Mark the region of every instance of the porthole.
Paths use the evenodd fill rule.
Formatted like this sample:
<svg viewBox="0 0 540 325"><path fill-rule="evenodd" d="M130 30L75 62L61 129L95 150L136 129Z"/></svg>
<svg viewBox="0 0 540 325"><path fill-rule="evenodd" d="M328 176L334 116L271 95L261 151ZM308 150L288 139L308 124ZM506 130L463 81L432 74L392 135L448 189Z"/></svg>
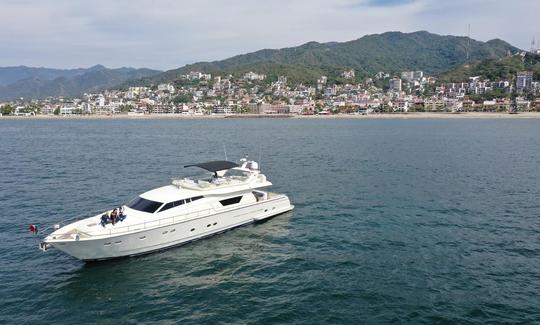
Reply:
<svg viewBox="0 0 540 325"><path fill-rule="evenodd" d="M110 246L111 244L109 241L108 243L104 243L104 246Z"/></svg>
<svg viewBox="0 0 540 325"><path fill-rule="evenodd" d="M275 210L275 207L273 207L272 210Z"/></svg>
<svg viewBox="0 0 540 325"><path fill-rule="evenodd" d="M170 230L171 233L176 231L174 230L176 229L174 229Z"/></svg>
<svg viewBox="0 0 540 325"><path fill-rule="evenodd" d="M122 241L115 241L117 242L113 243L117 245L122 243Z"/></svg>
<svg viewBox="0 0 540 325"><path fill-rule="evenodd" d="M191 232L195 231L195 228L193 228L190 230Z"/></svg>
<svg viewBox="0 0 540 325"><path fill-rule="evenodd" d="M146 238L146 236L143 236L138 238L141 240L147 239Z"/></svg>
<svg viewBox="0 0 540 325"><path fill-rule="evenodd" d="M264 212L267 212L268 210L269 209L265 209Z"/></svg>
<svg viewBox="0 0 540 325"><path fill-rule="evenodd" d="M162 234L164 235L168 233L168 231L163 231Z"/></svg>
<svg viewBox="0 0 540 325"><path fill-rule="evenodd" d="M207 227L210 227L211 225L212 224L208 224Z"/></svg>
<svg viewBox="0 0 540 325"><path fill-rule="evenodd" d="M217 225L217 222L214 222L213 224L214 226Z"/></svg>

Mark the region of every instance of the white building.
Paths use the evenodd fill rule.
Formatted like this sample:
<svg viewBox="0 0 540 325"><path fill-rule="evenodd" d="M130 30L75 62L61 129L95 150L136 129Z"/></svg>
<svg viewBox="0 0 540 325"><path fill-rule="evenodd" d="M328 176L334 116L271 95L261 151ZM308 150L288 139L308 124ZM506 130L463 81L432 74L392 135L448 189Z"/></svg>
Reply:
<svg viewBox="0 0 540 325"><path fill-rule="evenodd" d="M60 108L60 114L63 115L69 115L74 114L77 110L77 109L76 105L72 102L65 102Z"/></svg>
<svg viewBox="0 0 540 325"><path fill-rule="evenodd" d="M164 83L163 84L159 84L157 89L159 90L157 91L166 91L170 93L174 93L175 92L175 88L172 84Z"/></svg>
<svg viewBox="0 0 540 325"><path fill-rule="evenodd" d="M211 80L211 74L206 74L201 72L195 71L190 71L188 74L183 76L184 77L187 79L192 80Z"/></svg>
<svg viewBox="0 0 540 325"><path fill-rule="evenodd" d="M36 114L33 112L27 111L25 107L23 106L18 106L14 108L13 115L18 116L31 116Z"/></svg>
<svg viewBox="0 0 540 325"><path fill-rule="evenodd" d="M354 79L355 77L355 73L354 69L352 69L350 70L345 71L342 73L342 77L346 79Z"/></svg>
<svg viewBox="0 0 540 325"><path fill-rule="evenodd" d="M401 92L402 88L402 81L400 78L396 77L390 79L389 82L390 91L399 92Z"/></svg>
<svg viewBox="0 0 540 325"><path fill-rule="evenodd" d="M247 73L245 73L243 78L246 80L255 81L261 81L265 79L266 77L266 75L264 74L259 74L251 71Z"/></svg>

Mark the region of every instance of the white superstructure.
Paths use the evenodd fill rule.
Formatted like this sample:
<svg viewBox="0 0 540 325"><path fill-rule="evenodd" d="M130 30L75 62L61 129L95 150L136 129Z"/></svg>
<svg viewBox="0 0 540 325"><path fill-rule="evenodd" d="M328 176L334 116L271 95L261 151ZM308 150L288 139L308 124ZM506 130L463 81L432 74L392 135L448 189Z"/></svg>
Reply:
<svg viewBox="0 0 540 325"><path fill-rule="evenodd" d="M260 190L272 185L260 171L256 162L242 159L240 165L227 161L215 161L187 166L197 166L213 173L211 177L196 179L185 178L172 180L172 184L151 190L141 194L131 202L123 207L123 216L113 224L108 217L110 211L69 224L58 229L46 237L40 245L43 250L53 247L57 248L68 254L85 261L100 260L146 253L182 244L205 237L252 222L268 218L293 209L288 196Z"/></svg>

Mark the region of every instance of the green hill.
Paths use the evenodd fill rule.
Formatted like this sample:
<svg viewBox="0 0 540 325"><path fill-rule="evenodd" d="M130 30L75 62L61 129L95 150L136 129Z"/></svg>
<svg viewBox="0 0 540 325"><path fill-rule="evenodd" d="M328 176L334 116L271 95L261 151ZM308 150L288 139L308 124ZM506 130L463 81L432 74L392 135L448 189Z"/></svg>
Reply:
<svg viewBox="0 0 540 325"><path fill-rule="evenodd" d="M169 82L179 79L180 75L195 71L217 74L233 73L238 74L251 70L271 76L282 74L295 80L313 83L321 74L338 77L340 71L349 68L354 68L359 76L371 75L379 71L395 73L408 70L422 70L430 74L436 74L449 70L466 62L467 37L453 36L444 36L420 31L411 33L391 32L374 35L368 35L354 41L322 43L312 42L296 47L277 49L266 49L251 53L236 56L220 61L195 63L142 80L146 84L153 84L161 82ZM499 58L518 51L517 48L501 40L496 39L486 42L470 40L470 56L472 60L481 60L489 58Z"/></svg>
<svg viewBox="0 0 540 325"><path fill-rule="evenodd" d="M440 78L440 82L459 82L468 80L468 78L475 76L479 76L484 79L495 80L511 80L515 77L517 72L525 70L533 71L535 80L540 80L540 55L536 55L527 53L525 56L517 55L495 59L489 59L480 61L476 61L469 64L462 65L455 69L442 74Z"/></svg>

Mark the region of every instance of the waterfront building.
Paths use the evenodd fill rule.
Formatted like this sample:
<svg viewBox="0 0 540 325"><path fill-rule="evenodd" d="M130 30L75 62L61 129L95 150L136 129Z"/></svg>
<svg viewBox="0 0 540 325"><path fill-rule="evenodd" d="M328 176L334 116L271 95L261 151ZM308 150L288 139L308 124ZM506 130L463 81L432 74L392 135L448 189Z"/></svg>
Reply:
<svg viewBox="0 0 540 325"><path fill-rule="evenodd" d="M53 114L56 107L55 107L52 105L46 104L41 107L41 114L44 115L51 115Z"/></svg>
<svg viewBox="0 0 540 325"><path fill-rule="evenodd" d="M289 105L281 104L272 104L264 103L266 104L261 104L259 107L259 112L262 114L289 114L290 110Z"/></svg>
<svg viewBox="0 0 540 325"><path fill-rule="evenodd" d="M60 108L60 114L63 115L71 115L75 113L76 111L76 107L74 103L72 102L65 102Z"/></svg>
<svg viewBox="0 0 540 325"><path fill-rule="evenodd" d="M531 109L531 102L522 98L517 98L515 104L516 102L516 109L519 111L530 111Z"/></svg>
<svg viewBox="0 0 540 325"><path fill-rule="evenodd" d="M396 112L408 112L409 110L410 104L408 100L402 100L404 99L397 101L397 105L394 106L393 109Z"/></svg>
<svg viewBox="0 0 540 325"><path fill-rule="evenodd" d="M212 114L219 115L228 115L233 114L236 112L232 107L222 106L217 106L212 109Z"/></svg>
<svg viewBox="0 0 540 325"><path fill-rule="evenodd" d="M428 98L424 100L424 109L427 111L441 111L443 110L445 106L445 101L437 97L431 97L433 98Z"/></svg>

